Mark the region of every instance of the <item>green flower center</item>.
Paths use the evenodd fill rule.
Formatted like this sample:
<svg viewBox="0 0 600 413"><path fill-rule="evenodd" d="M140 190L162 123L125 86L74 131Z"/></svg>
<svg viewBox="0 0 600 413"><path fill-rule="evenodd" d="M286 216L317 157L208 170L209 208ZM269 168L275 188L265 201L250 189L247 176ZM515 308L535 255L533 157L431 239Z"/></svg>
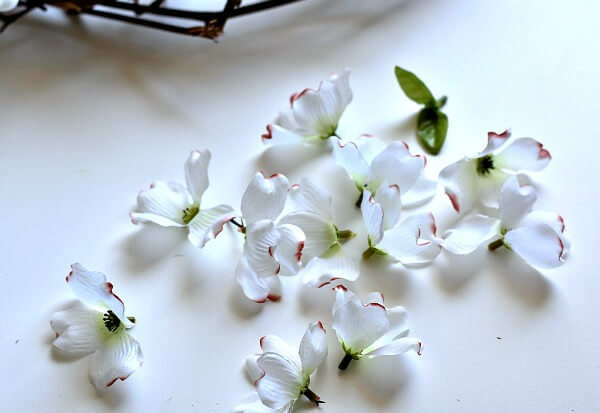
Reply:
<svg viewBox="0 0 600 413"><path fill-rule="evenodd" d="M189 224L196 215L198 214L199 210L199 206L197 205L193 205L187 208L186 208L182 211L183 213L182 220L184 224Z"/></svg>
<svg viewBox="0 0 600 413"><path fill-rule="evenodd" d="M478 174L482 176L489 174L494 168L494 161L492 155L486 155L482 157L477 159L477 163L476 168Z"/></svg>

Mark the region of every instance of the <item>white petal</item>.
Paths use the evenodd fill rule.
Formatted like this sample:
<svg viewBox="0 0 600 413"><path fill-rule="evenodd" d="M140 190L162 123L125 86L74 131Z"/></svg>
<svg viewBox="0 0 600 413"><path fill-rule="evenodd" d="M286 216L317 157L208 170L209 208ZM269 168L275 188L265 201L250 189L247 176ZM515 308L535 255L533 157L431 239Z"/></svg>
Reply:
<svg viewBox="0 0 600 413"><path fill-rule="evenodd" d="M215 238L222 230L225 224L234 217L233 210L230 206L222 204L222 205L207 209L201 209L188 225L189 230L188 239L194 246L202 248L210 240Z"/></svg>
<svg viewBox="0 0 600 413"><path fill-rule="evenodd" d="M87 354L96 350L102 342L103 335L100 328L104 328L102 319L103 314L95 310L79 306L63 311L56 312L52 315L50 323L51 327L56 334L56 338L52 344L64 351L77 354Z"/></svg>
<svg viewBox="0 0 600 413"><path fill-rule="evenodd" d="M321 256L327 252L337 241L336 230L330 221L314 213L305 211L291 213L283 217L280 222L283 224L292 224L298 227L304 232L306 239L303 251L304 256L309 258Z"/></svg>
<svg viewBox="0 0 600 413"><path fill-rule="evenodd" d="M404 207L414 207L419 206L427 202L436 194L437 188L437 181L428 178L421 174L420 174L415 183L410 190L402 195L402 202Z"/></svg>
<svg viewBox="0 0 600 413"><path fill-rule="evenodd" d="M359 151L359 150L355 142L349 142L343 145L340 141L333 144L333 153L334 162L345 169L360 191L367 182L370 175L370 171L369 166Z"/></svg>
<svg viewBox="0 0 600 413"><path fill-rule="evenodd" d="M377 303L381 305L384 305L384 297L382 293L380 292L369 292L364 295L363 296L361 301L368 303Z"/></svg>
<svg viewBox="0 0 600 413"><path fill-rule="evenodd" d="M537 225L522 227L511 230L506 233L504 237L504 241L507 246L519 255L530 265L537 268L551 268L559 266L564 262L563 257L565 251L565 247L561 237L557 235L553 228L544 224L537 224Z"/></svg>
<svg viewBox="0 0 600 413"><path fill-rule="evenodd" d="M385 307L378 303L368 303L364 305L361 302L355 295L344 287L340 285L336 287L336 300L333 309L333 321L332 326L345 349L352 354L359 353L373 343L389 329L389 322L386 315Z"/></svg>
<svg viewBox="0 0 600 413"><path fill-rule="evenodd" d="M302 177L299 184L293 185L290 189L290 195L295 204L295 209L298 211L304 211L311 212L327 220L331 221L331 215L332 197L328 192L308 178Z"/></svg>
<svg viewBox="0 0 600 413"><path fill-rule="evenodd" d="M293 275L297 274L301 267L303 250L305 243L305 235L299 227L289 224L277 225L277 231L281 235L273 253L275 258L280 265L281 270L280 275Z"/></svg>
<svg viewBox="0 0 600 413"><path fill-rule="evenodd" d="M420 339L409 337L403 337L395 340L369 353L368 353L367 357L371 358L381 356L390 356L402 354L412 350L416 352L420 355L422 350L422 343Z"/></svg>
<svg viewBox="0 0 600 413"><path fill-rule="evenodd" d="M383 211L383 226L384 230L391 228L396 224L400 216L402 207L399 185L393 184L389 186L386 180L377 191L374 197L374 201L380 204Z"/></svg>
<svg viewBox="0 0 600 413"><path fill-rule="evenodd" d="M394 340L401 336L404 337L408 332L408 317L404 307L398 306L387 310L386 314L390 323L390 327L388 331L365 350L365 353L370 353L390 343Z"/></svg>
<svg viewBox="0 0 600 413"><path fill-rule="evenodd" d="M455 254L464 255L475 251L479 246L493 237L499 235L500 230L499 225L500 223L498 219L481 215L471 215L460 220L457 226L448 230L442 237L441 246L449 252Z"/></svg>
<svg viewBox="0 0 600 413"><path fill-rule="evenodd" d="M356 144L361 155L366 162L370 166L373 161L379 154L385 150L386 146L384 142L368 134L364 134L354 141Z"/></svg>
<svg viewBox="0 0 600 413"><path fill-rule="evenodd" d="M283 174L275 174L268 178L265 178L262 172L257 172L247 188L242 198L241 209L243 217L249 224L257 221L261 219L269 219L274 220L280 214L284 207L288 189L288 180Z"/></svg>
<svg viewBox="0 0 600 413"><path fill-rule="evenodd" d="M236 280L242 289L246 297L258 303L264 303L268 299L272 301L279 301L281 297L281 287L279 278L277 276L263 277L259 277L249 264L246 257L242 256L235 270L235 276Z"/></svg>
<svg viewBox="0 0 600 413"><path fill-rule="evenodd" d="M260 277L278 274L280 270L280 265L273 254L276 246L280 240L281 235L272 221L268 220L260 220L247 226L246 231L246 240L244 248L244 254L247 258L249 264Z"/></svg>
<svg viewBox="0 0 600 413"><path fill-rule="evenodd" d="M468 212L473 206L478 196L478 182L476 168L476 160L466 159L466 158L444 168L439 175L439 180L444 186L446 194L450 200L454 209L458 212Z"/></svg>
<svg viewBox="0 0 600 413"><path fill-rule="evenodd" d="M0 0L0 12L7 12L17 7L18 3L18 0Z"/></svg>
<svg viewBox="0 0 600 413"><path fill-rule="evenodd" d="M565 236L565 221L561 215L554 213L542 211L533 211L524 218L521 222L521 226L532 226L538 224L545 224L551 227L556 233L559 236L564 247L563 256L566 255L571 246L571 241Z"/></svg>
<svg viewBox="0 0 600 413"><path fill-rule="evenodd" d="M488 142L486 147L478 154L478 158L484 156L498 150L507 143L511 136L511 132L509 128L503 132L499 134L492 132L488 132Z"/></svg>
<svg viewBox="0 0 600 413"><path fill-rule="evenodd" d="M267 406L276 409L282 408L299 397L301 388L304 386L301 369L294 361L284 358L279 353L267 352L259 357L257 364L266 374L256 382L257 392L262 402Z"/></svg>
<svg viewBox="0 0 600 413"><path fill-rule="evenodd" d="M140 368L143 362L143 356L141 348L137 341L124 331L119 334L114 334L91 356L90 373L93 382L97 389L101 391L112 385L118 380L124 380Z"/></svg>
<svg viewBox="0 0 600 413"><path fill-rule="evenodd" d="M529 171L538 171L544 169L551 160L550 152L545 149L541 143L531 138L520 138L513 141L497 155L495 157L498 167L515 172L526 170Z"/></svg>
<svg viewBox="0 0 600 413"><path fill-rule="evenodd" d="M302 366L298 351L283 340L277 336L273 335L267 335L260 338L260 346L264 354L265 353L276 353L280 355L284 358L288 360L295 365L297 370L301 370Z"/></svg>
<svg viewBox="0 0 600 413"><path fill-rule="evenodd" d="M413 265L426 263L431 261L439 255L440 249L437 237L435 235L435 221L432 214L428 213L420 213L412 216L405 220L397 227L385 231L382 241L377 244L377 248L382 250L401 262L406 265Z"/></svg>
<svg viewBox="0 0 600 413"><path fill-rule="evenodd" d="M479 197L482 203L486 206L492 208L498 208L501 190L506 181L511 175L497 168L484 176L478 176Z"/></svg>
<svg viewBox="0 0 600 413"><path fill-rule="evenodd" d="M361 211L364 223L367 229L368 234L372 242L376 244L380 242L383 237L384 229L384 212L382 206L375 201L369 190L364 190L361 205Z"/></svg>
<svg viewBox="0 0 600 413"><path fill-rule="evenodd" d="M203 194L209 186L208 170L208 166L211 158L211 154L209 150L200 151L196 150L191 152L184 166L187 188L190 193L198 205L199 205Z"/></svg>
<svg viewBox="0 0 600 413"><path fill-rule="evenodd" d="M369 189L376 191L385 180L390 184L399 186L400 192L403 194L409 191L416 182L424 167L425 163L425 158L420 156L413 156L409 151L407 143L396 141L389 144L386 149L375 158L371 164L371 176L369 182Z"/></svg>
<svg viewBox="0 0 600 413"><path fill-rule="evenodd" d="M511 176L504 184L501 190L499 206L500 219L502 227L506 229L511 229L516 227L519 223L531 209L537 198L536 190L531 186L520 186L517 176Z"/></svg>
<svg viewBox="0 0 600 413"><path fill-rule="evenodd" d="M66 278L67 281L78 298L82 302L89 307L103 313L110 309L122 321L127 328L133 324L124 316L124 305L121 299L113 293L113 284L107 281L106 277L103 273L90 271L78 263L71 265L72 270Z"/></svg>
<svg viewBox="0 0 600 413"><path fill-rule="evenodd" d="M319 321L310 324L300 343L299 350L299 354L302 365L302 370L305 375L310 375L321 365L327 356L328 352L326 334L326 332L321 322Z"/></svg>
<svg viewBox="0 0 600 413"><path fill-rule="evenodd" d="M289 406L285 406L281 409L272 409L264 405L260 399L257 393L253 393L243 397L235 406L230 413L285 413L290 412L293 402Z"/></svg>
<svg viewBox="0 0 600 413"><path fill-rule="evenodd" d="M301 272L304 285L311 287L322 287L337 279L345 279L350 281L354 281L359 277L360 273L359 263L354 259L347 256L343 253L341 246L336 245L323 257L316 257L310 260L306 266Z"/></svg>
<svg viewBox="0 0 600 413"><path fill-rule="evenodd" d="M288 130L276 124L268 124L266 127L267 132L261 136L263 144L276 145L281 145L298 144L304 142L301 135L299 135L296 133Z"/></svg>
<svg viewBox="0 0 600 413"><path fill-rule="evenodd" d="M245 363L245 367L249 378L253 384L264 375L264 371L258 367L257 361L261 354L252 354L247 357Z"/></svg>
<svg viewBox="0 0 600 413"><path fill-rule="evenodd" d="M193 206L193 200L189 192L183 185L173 182L169 182L157 181L151 185L150 189L141 191L138 195L137 199L139 212L134 212L130 214L133 223L144 222L153 222L164 227L173 226L184 226L183 218L185 209Z"/></svg>

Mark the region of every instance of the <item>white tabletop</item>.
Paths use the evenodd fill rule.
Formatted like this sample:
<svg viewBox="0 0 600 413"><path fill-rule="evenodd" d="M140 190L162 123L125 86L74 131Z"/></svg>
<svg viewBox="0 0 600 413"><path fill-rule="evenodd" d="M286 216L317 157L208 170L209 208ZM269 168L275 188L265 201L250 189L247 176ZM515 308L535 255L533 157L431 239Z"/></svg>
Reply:
<svg viewBox="0 0 600 413"><path fill-rule="evenodd" d="M70 20L57 11L32 13L0 35L0 179L2 195L0 206L1 353L0 398L3 411L225 412L252 388L241 370L245 355L259 351L258 339L265 334L277 334L296 346L310 321L322 320L328 332L329 358L312 379L311 388L328 402L319 409L324 412L600 412L600 278L597 270L599 215L598 133L600 5L593 1L409 1L399 4L377 0L350 13L338 1L308 0L285 8L230 21L219 43L103 21L93 17ZM539 274L507 251L489 252L483 247L470 257L441 256L433 265L416 271L377 257L363 264L356 292L383 291L388 305L403 305L408 309L412 334L424 340L424 354L360 361L340 375L336 367L343 355L331 326L332 292L303 288L297 278L285 279L283 301L260 306L245 302L232 275L243 243L231 229L199 251L189 244L181 230L134 226L128 218L138 191L156 179L183 180L183 163L192 148L209 148L213 154L206 204L228 203L238 207L242 192L255 170L285 173L293 183L307 175L332 190L341 217L360 234L349 245L358 254L365 247L364 230L353 202L352 184L326 153L307 151L266 151L259 137L292 92L315 86L331 72L350 67L354 99L343 118L339 132L349 138L368 131L386 141L404 139L419 153L414 136L416 106L402 94L392 72L396 63L416 73L439 95L447 94L450 125L446 146L438 157L429 157L428 174L435 177L442 167L483 147L488 130L501 131L510 126L515 136L530 136L542 141L554 157L546 170L532 176L542 186L536 208L562 213L573 245L565 266ZM89 358L67 359L51 349L54 336L48 324L51 313L72 304L74 297L63 277L75 261L105 273L138 322L132 333L143 347L145 362L139 371L100 397L88 379ZM448 200L441 195L428 206L447 226L453 216ZM301 402L295 411L319 411L306 402Z"/></svg>

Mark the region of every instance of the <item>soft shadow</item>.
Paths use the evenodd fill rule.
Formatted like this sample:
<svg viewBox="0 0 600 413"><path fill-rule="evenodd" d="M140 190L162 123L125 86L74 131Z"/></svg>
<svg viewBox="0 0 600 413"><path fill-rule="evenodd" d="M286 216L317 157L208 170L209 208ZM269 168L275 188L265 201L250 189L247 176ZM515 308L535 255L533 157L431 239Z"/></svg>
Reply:
<svg viewBox="0 0 600 413"><path fill-rule="evenodd" d="M385 292L386 303L390 303L401 302L409 292L412 285L412 271L398 263L394 263L389 256L382 256L374 255L367 260L362 260L361 265L361 277L355 282L361 285L360 291L376 291Z"/></svg>
<svg viewBox="0 0 600 413"><path fill-rule="evenodd" d="M289 174L308 163L317 159L330 150L324 144L310 145L299 144L295 145L276 145L267 147L255 160L256 169L267 171L277 171L285 174Z"/></svg>
<svg viewBox="0 0 600 413"><path fill-rule="evenodd" d="M139 230L133 233L124 240L122 258L126 267L130 272L137 273L141 273L152 267L168 256L173 254L174 251L185 242L187 242L186 228L166 228L155 225L149 224L147 225L142 225Z"/></svg>
<svg viewBox="0 0 600 413"><path fill-rule="evenodd" d="M399 140L406 141L411 147L412 152L415 153L412 147L417 143L416 136L416 132L418 116L418 109L414 113L401 119L397 123L393 123L386 127L381 129L378 135L384 139ZM422 151L422 148L418 144L418 152Z"/></svg>
<svg viewBox="0 0 600 413"><path fill-rule="evenodd" d="M437 258L433 264L433 274L436 282L445 293L452 294L458 294L470 282L474 279L475 275L479 273L484 266L488 254L486 245L483 245L474 252L466 256L456 255L444 252Z"/></svg>
<svg viewBox="0 0 600 413"><path fill-rule="evenodd" d="M341 284L353 290L355 289L352 282L341 279L329 284L328 284L320 288L303 286L302 283L298 283L297 288L297 298L300 310L303 315L310 316L310 318L320 319L325 314L329 314L335 300L335 295L332 290L336 284L337 285Z"/></svg>
<svg viewBox="0 0 600 413"><path fill-rule="evenodd" d="M236 282L232 282L229 294L229 306L233 312L235 314L241 319L246 320L251 319L259 314L263 309L265 305L272 305L273 303L269 301L265 303L261 304L248 299L243 293L242 289Z"/></svg>
<svg viewBox="0 0 600 413"><path fill-rule="evenodd" d="M118 381L104 392L97 392L97 399L107 408L113 410L119 409L126 400L132 396L128 391L125 384Z"/></svg>

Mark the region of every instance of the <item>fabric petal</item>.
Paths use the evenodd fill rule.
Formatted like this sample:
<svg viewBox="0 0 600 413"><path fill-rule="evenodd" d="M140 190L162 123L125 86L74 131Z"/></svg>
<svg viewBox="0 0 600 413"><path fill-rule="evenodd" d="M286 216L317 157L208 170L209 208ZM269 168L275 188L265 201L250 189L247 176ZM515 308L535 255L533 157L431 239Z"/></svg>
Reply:
<svg viewBox="0 0 600 413"><path fill-rule="evenodd" d="M304 246L303 255L309 259L321 256L327 252L337 241L337 237L335 228L330 221L314 213L305 211L291 213L283 217L280 221L281 224L291 224L297 226L304 232L306 239Z"/></svg>
<svg viewBox="0 0 600 413"><path fill-rule="evenodd" d="M301 135L294 132L288 130L276 124L268 124L266 127L266 132L261 136L263 144L274 145L282 145L299 144L304 142Z"/></svg>
<svg viewBox="0 0 600 413"><path fill-rule="evenodd" d="M551 159L549 151L545 149L541 143L531 138L520 138L514 140L495 157L498 167L514 172L525 171L538 171L543 169L547 166Z"/></svg>
<svg viewBox="0 0 600 413"><path fill-rule="evenodd" d="M422 343L420 339L409 337L403 337L395 340L367 354L368 359L369 358L381 356L390 356L402 354L412 350L420 354L422 349Z"/></svg>
<svg viewBox="0 0 600 413"><path fill-rule="evenodd" d="M428 178L421 174L420 174L415 183L407 192L402 195L402 203L404 207L417 207L427 202L436 195L437 187L437 181Z"/></svg>
<svg viewBox="0 0 600 413"><path fill-rule="evenodd" d="M481 215L471 215L461 220L456 227L449 229L442 237L441 246L449 252L454 254L463 255L468 254L476 250L479 246L493 237L499 235L500 227L500 223L498 219Z"/></svg>
<svg viewBox="0 0 600 413"><path fill-rule="evenodd" d="M281 235L273 253L275 258L280 265L281 270L280 275L293 275L297 274L301 267L303 250L306 238L304 232L297 226L289 224L277 225L277 231Z"/></svg>
<svg viewBox="0 0 600 413"><path fill-rule="evenodd" d="M303 283L310 287L321 287L328 284L334 280L339 279L345 279L349 281L354 281L360 276L360 269L358 261L344 254L341 246L336 245L323 257L316 257L310 260L301 272Z"/></svg>
<svg viewBox="0 0 600 413"><path fill-rule="evenodd" d="M326 358L328 353L326 334L325 329L320 321L311 323L305 333L299 345L299 354L302 366L303 375L309 376L321 365Z"/></svg>
<svg viewBox="0 0 600 413"><path fill-rule="evenodd" d="M368 303L364 305L361 302L355 295L344 287L340 285L336 289L336 299L333 309L333 319L332 326L335 331L338 338L345 350L351 354L358 354L374 342L388 330L389 326L389 322L386 315L385 307L378 303Z"/></svg>
<svg viewBox="0 0 600 413"><path fill-rule="evenodd" d="M67 282L71 287L78 299L87 306L102 313L110 310L123 322L126 327L131 327L132 323L124 316L124 305L121 299L113 293L113 284L107 281L106 277L103 273L90 271L78 263L71 265L72 270L66 278Z"/></svg>
<svg viewBox="0 0 600 413"><path fill-rule="evenodd" d="M267 352L259 357L257 364L266 374L256 382L257 392L263 404L274 409L282 408L299 397L301 388L304 386L301 368L294 362L285 358L280 354L272 352Z"/></svg>
<svg viewBox="0 0 600 413"><path fill-rule="evenodd" d="M284 358L290 361L294 365L297 370L302 370L302 365L301 360L299 354L297 350L279 337L275 335L265 335L260 340L260 346L264 354L265 353L276 353L280 355Z"/></svg>
<svg viewBox="0 0 600 413"><path fill-rule="evenodd" d="M537 197L535 189L531 186L520 186L517 176L511 176L503 185L500 195L499 210L501 225L503 229L511 229L516 227L519 223L528 213L536 201Z"/></svg>
<svg viewBox="0 0 600 413"><path fill-rule="evenodd" d="M150 189L141 191L138 195L137 199L139 212L134 212L130 214L133 223L136 224L140 222L153 222L164 227L173 226L185 226L183 219L184 215L184 210L193 206L193 200L189 192L183 185L173 182L169 182L157 181L151 185Z"/></svg>
<svg viewBox="0 0 600 413"><path fill-rule="evenodd" d="M258 275L254 269L250 265L246 257L242 256L235 270L235 278L242 289L246 297L258 303L264 303L268 300L275 301L279 301L281 297L281 286L279 278L276 276L269 276L263 277Z"/></svg>
<svg viewBox="0 0 600 413"><path fill-rule="evenodd" d="M308 178L302 177L299 184L293 185L290 189L290 195L295 204L296 210L311 212L331 222L331 215L332 197L328 192Z"/></svg>
<svg viewBox="0 0 600 413"><path fill-rule="evenodd" d="M488 132L488 141L487 145L484 150L479 153L477 157L481 157L496 151L498 150L506 144L511 136L511 132L509 128L503 132L499 134L494 132Z"/></svg>
<svg viewBox="0 0 600 413"><path fill-rule="evenodd" d="M557 235L553 228L545 224L538 224L532 226L520 227L509 231L505 234L504 239L505 245L515 252L530 265L537 268L553 268L561 265L564 261L563 256L565 252L565 247L561 237Z"/></svg>
<svg viewBox="0 0 600 413"><path fill-rule="evenodd" d="M246 241L244 247L244 254L247 258L249 264L256 273L260 276L271 276L279 273L280 269L280 264L274 255L275 248L280 240L281 236L273 221L267 220L260 220L247 226L246 233Z"/></svg>
<svg viewBox="0 0 600 413"><path fill-rule="evenodd" d="M123 330L120 334L112 334L97 351L92 355L90 365L90 375L94 384L99 391L101 391L112 385L118 380L124 380L140 368L143 362L143 356L141 348L138 342Z"/></svg>
<svg viewBox="0 0 600 413"><path fill-rule="evenodd" d="M189 230L188 239L194 246L202 248L210 240L215 238L222 230L225 224L234 217L233 208L227 205L222 204L222 205L207 209L201 209L188 225Z"/></svg>
<svg viewBox="0 0 600 413"><path fill-rule="evenodd" d="M521 226L533 226L539 224L545 224L552 228L560 239L563 244L564 250L562 256L566 255L571 246L571 241L565 236L565 221L561 215L555 213L543 211L532 211L520 223Z"/></svg>
<svg viewBox="0 0 600 413"><path fill-rule="evenodd" d="M186 182L188 190L191 195L197 204L199 205L202 197L209 185L208 170L208 166L211 158L211 154L209 150L200 151L196 150L191 152L184 166Z"/></svg>
<svg viewBox="0 0 600 413"><path fill-rule="evenodd" d="M280 214L284 207L289 185L288 180L283 174L275 174L268 178L265 178L261 171L256 173L243 195L241 205L241 209L243 217L248 224L264 219L274 220Z"/></svg>
<svg viewBox="0 0 600 413"><path fill-rule="evenodd" d="M243 397L233 408L232 413L287 413L292 411L294 401L280 409L272 409L264 405L256 392Z"/></svg>
<svg viewBox="0 0 600 413"><path fill-rule="evenodd" d="M101 345L103 337L102 333L100 329L104 328L102 320L103 314L95 310L78 306L67 310L56 312L52 315L50 323L51 327L56 334L56 338L52 344L58 348L66 352L77 354L88 354L95 351Z"/></svg>
<svg viewBox="0 0 600 413"><path fill-rule="evenodd" d="M499 169L496 169L485 176L479 176L479 197L484 206L492 208L498 208L501 190L505 182L511 175Z"/></svg>
<svg viewBox="0 0 600 413"><path fill-rule="evenodd" d="M389 185L386 180L377 191L374 197L374 201L380 204L383 211L383 227L384 231L394 226L397 222L401 213L402 205L399 186L395 184Z"/></svg>
<svg viewBox="0 0 600 413"><path fill-rule="evenodd" d="M478 184L476 168L476 161L466 158L444 168L439 175L439 179L445 189L446 194L450 200L454 209L458 212L466 212L472 209L478 196Z"/></svg>
<svg viewBox="0 0 600 413"><path fill-rule="evenodd" d="M370 353L390 343L401 336L404 337L408 332L408 317L405 309L401 305L387 310L387 315L390 325L389 330L382 336L367 348L364 353Z"/></svg>
<svg viewBox="0 0 600 413"><path fill-rule="evenodd" d="M340 141L333 143L333 158L335 163L344 168L361 192L370 175L370 171L369 166L359 151L357 144L353 142L349 142L343 145Z"/></svg>
<svg viewBox="0 0 600 413"><path fill-rule="evenodd" d="M409 152L408 145L403 142L397 141L391 143L375 158L371 164L371 176L368 185L372 191L377 191L380 185L385 181L393 185L398 185L400 190L401 194L408 192L416 182L423 169L425 164L424 157L418 156L414 156Z"/></svg>
<svg viewBox="0 0 600 413"><path fill-rule="evenodd" d="M367 229L368 234L372 242L376 244L380 242L383 237L384 229L384 212L381 204L377 203L374 199L369 190L364 190L361 205L361 211L364 223Z"/></svg>
<svg viewBox="0 0 600 413"><path fill-rule="evenodd" d="M254 385L258 379L259 379L263 376L264 372L259 368L257 363L260 356L260 354L253 354L246 357L245 363L245 368L249 378Z"/></svg>

